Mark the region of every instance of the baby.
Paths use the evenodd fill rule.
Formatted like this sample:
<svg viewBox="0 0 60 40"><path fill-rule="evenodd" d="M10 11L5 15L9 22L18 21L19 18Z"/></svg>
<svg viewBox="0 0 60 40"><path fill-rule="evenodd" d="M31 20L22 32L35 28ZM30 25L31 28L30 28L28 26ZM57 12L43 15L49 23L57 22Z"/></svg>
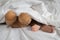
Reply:
<svg viewBox="0 0 60 40"><path fill-rule="evenodd" d="M47 24L40 23L32 19L31 23L30 24L32 27L32 31L36 31L41 30L45 32L52 33L54 30L54 26L50 25L45 25Z"/></svg>
<svg viewBox="0 0 60 40"><path fill-rule="evenodd" d="M45 32L52 33L54 31L54 27L52 26L46 25L40 26L36 24L35 23L32 27L32 31L38 31L39 29Z"/></svg>

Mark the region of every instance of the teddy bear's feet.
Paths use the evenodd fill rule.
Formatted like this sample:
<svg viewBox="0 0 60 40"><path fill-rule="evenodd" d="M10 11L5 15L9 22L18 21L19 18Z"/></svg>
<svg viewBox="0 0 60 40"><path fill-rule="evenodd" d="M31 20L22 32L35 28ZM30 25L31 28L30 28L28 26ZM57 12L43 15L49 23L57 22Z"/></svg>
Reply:
<svg viewBox="0 0 60 40"><path fill-rule="evenodd" d="M16 21L16 13L11 10L7 12L5 16L5 18L6 24L11 25Z"/></svg>

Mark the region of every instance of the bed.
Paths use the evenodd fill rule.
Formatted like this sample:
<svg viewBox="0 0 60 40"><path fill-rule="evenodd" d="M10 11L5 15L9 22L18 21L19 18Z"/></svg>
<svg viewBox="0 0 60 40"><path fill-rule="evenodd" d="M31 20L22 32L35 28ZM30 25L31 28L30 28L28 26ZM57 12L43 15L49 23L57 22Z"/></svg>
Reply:
<svg viewBox="0 0 60 40"><path fill-rule="evenodd" d="M31 31L30 27L24 28L7 28L7 25L0 25L0 40L60 40L57 38L58 36L55 38L56 34L56 32L52 33L46 33L40 30L36 32Z"/></svg>
<svg viewBox="0 0 60 40"><path fill-rule="evenodd" d="M47 33L40 30L36 32L31 31L31 27L30 26L29 27L25 27L25 28L10 28L10 27L8 27L8 25L5 24L3 24L4 22L3 20L5 20L3 19L4 17L2 17L4 14L0 14L0 40L60 40L60 36L58 36L57 29L55 29L55 31L53 33ZM60 15L59 12L60 9L59 9L59 2L55 0L38 0L38 1L43 1L45 4L49 12L56 16L54 16L55 19L57 17L58 18L53 20L53 17L52 17L52 21L50 21L50 22L52 22L52 24L58 27L55 27L55 28L59 28L60 27L60 22L58 17L60 17L59 15ZM0 13L1 13L4 7L5 10L3 12L6 10L6 8L8 8L8 7L6 7L7 4L9 6L8 4L12 2L16 2L17 0L14 0L12 1L12 0L5 1L5 3L1 5L0 5L1 7L0 7L0 10L1 10ZM40 4L33 5L33 7L32 7L35 10L39 12L41 12L41 10L39 9ZM37 1L37 0L33 0L33 1ZM18 1L21 1L21 0L18 0ZM34 4L32 1L32 0L30 0ZM2 0L1 2L3 2ZM58 6L56 7L56 5ZM38 8L36 9L36 7ZM57 17L57 15L59 16ZM7 3L5 4L5 3ZM54 5L54 4L56 4ZM56 11L58 11L56 12ZM42 13L41 14L42 15ZM56 21L56 20L58 20ZM1 23L3 23L1 24ZM55 23L57 23L55 24ZM24 1L24 0L23 0ZM26 1L26 0L25 0ZM27 0L28 1L28 0ZM57 4L58 4L58 5ZM4 6L3 5L4 5ZM39 6L38 6L39 5ZM48 21L49 22L49 21ZM48 23L49 24L49 23ZM51 24L51 23L50 23ZM59 32L59 31L58 32Z"/></svg>

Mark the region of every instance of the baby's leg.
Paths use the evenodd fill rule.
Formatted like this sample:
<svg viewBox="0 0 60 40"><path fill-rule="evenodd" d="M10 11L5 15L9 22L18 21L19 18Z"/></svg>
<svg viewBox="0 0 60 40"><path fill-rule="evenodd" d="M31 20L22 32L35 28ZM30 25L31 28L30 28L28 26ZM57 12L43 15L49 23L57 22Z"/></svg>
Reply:
<svg viewBox="0 0 60 40"><path fill-rule="evenodd" d="M16 20L16 16L15 12L14 12L11 10L7 12L5 16L5 20L7 25L12 25Z"/></svg>
<svg viewBox="0 0 60 40"><path fill-rule="evenodd" d="M18 16L18 20L21 24L25 26L30 24L31 22L31 16L24 12L22 13Z"/></svg>
<svg viewBox="0 0 60 40"><path fill-rule="evenodd" d="M28 24L32 27L32 31L38 31L40 28L42 24L38 22L33 19L32 20L30 24Z"/></svg>
<svg viewBox="0 0 60 40"><path fill-rule="evenodd" d="M38 22L33 19L32 20L30 24L32 27L32 31L38 31L39 29L45 32L47 32L52 33L54 30L54 26L50 25L43 24Z"/></svg>
<svg viewBox="0 0 60 40"><path fill-rule="evenodd" d="M38 31L40 28L40 26L36 24L35 23L32 27L32 31Z"/></svg>
<svg viewBox="0 0 60 40"><path fill-rule="evenodd" d="M52 33L54 31L54 27L53 27L49 25L43 25L41 28L41 30L45 32Z"/></svg>

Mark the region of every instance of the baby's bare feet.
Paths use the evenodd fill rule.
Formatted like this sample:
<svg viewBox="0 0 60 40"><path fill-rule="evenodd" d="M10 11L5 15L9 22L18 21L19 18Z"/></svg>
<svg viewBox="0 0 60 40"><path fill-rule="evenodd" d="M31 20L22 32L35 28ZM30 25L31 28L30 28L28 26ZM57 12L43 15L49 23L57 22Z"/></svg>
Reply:
<svg viewBox="0 0 60 40"><path fill-rule="evenodd" d="M45 32L52 33L54 31L54 27L47 25L43 25L41 28L41 30Z"/></svg>
<svg viewBox="0 0 60 40"><path fill-rule="evenodd" d="M35 23L32 27L32 31L38 31L40 28L40 26L36 24Z"/></svg>

